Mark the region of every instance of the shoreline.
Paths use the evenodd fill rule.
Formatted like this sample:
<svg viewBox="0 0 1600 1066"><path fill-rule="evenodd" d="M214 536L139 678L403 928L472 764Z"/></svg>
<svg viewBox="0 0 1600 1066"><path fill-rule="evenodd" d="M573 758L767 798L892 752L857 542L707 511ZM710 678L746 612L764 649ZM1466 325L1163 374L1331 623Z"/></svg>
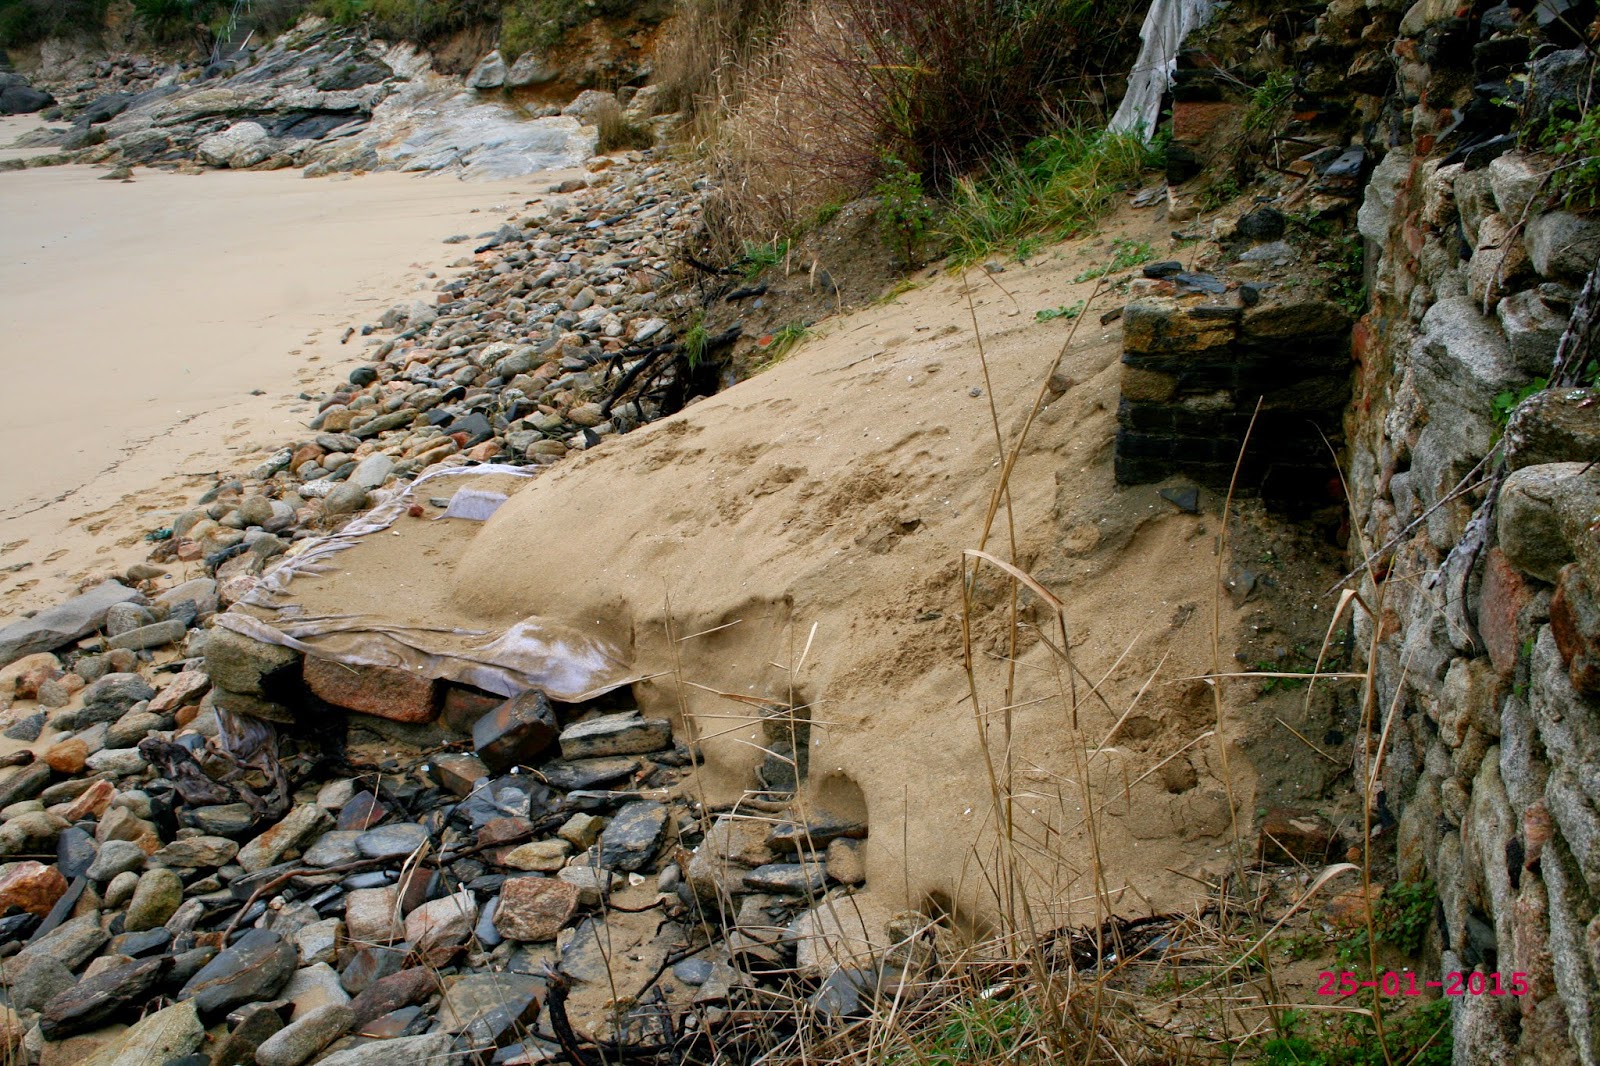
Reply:
<svg viewBox="0 0 1600 1066"><path fill-rule="evenodd" d="M224 471L301 434L316 409L298 394L318 392L366 353L359 334L340 344L345 329L374 321L391 305L432 291L432 278L472 248L442 243L449 236L494 230L505 215L573 172L551 171L511 181L459 182L392 173L309 182L294 171L188 175L140 169L132 183L108 182L99 168L70 165L0 174L0 191L14 207L0 229L0 316L10 324L0 363L22 402L0 429L0 452L11 457L0 491L0 624L67 597L83 579L142 560L149 549L142 536L185 508Z"/></svg>

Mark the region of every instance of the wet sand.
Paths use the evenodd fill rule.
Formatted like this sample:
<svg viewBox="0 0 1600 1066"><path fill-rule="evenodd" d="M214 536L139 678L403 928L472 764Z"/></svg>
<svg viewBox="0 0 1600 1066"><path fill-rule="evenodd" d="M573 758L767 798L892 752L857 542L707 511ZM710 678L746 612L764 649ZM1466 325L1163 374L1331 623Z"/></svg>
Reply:
<svg viewBox="0 0 1600 1066"><path fill-rule="evenodd" d="M0 427L0 622L61 599L85 576L143 558L142 534L162 526L209 486L217 471L247 469L251 458L302 435L315 408L296 394L320 391L348 373L364 351L359 334L340 344L347 327L374 321L393 303L433 297L427 273L470 253L472 243L445 245L447 236L488 232L566 173L553 172L510 182L472 182L394 174L306 181L297 171L183 174L138 170L132 183L105 180L99 167L59 167L0 173L0 373L8 403ZM24 123L13 122L0 132L0 144L8 143Z"/></svg>

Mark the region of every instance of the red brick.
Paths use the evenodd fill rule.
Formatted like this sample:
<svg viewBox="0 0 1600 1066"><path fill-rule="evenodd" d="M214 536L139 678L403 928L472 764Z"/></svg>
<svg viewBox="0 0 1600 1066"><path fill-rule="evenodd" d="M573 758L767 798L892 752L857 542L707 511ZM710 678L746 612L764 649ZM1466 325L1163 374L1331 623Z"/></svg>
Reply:
<svg viewBox="0 0 1600 1066"><path fill-rule="evenodd" d="M433 720L437 705L435 680L397 669L341 663L314 656L306 656L303 668L304 681L314 694L331 704L357 712L401 722L418 723Z"/></svg>
<svg viewBox="0 0 1600 1066"><path fill-rule="evenodd" d="M1520 621L1533 593L1525 577L1506 558L1498 547L1488 552L1479 601L1477 624L1489 657L1500 678L1510 677L1516 665L1522 642Z"/></svg>

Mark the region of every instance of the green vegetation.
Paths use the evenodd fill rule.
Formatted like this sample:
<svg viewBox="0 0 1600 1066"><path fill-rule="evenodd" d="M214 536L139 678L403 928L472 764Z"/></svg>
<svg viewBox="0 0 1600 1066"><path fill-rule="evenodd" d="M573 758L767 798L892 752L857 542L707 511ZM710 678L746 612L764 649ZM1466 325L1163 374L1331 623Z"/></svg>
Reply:
<svg viewBox="0 0 1600 1066"><path fill-rule="evenodd" d="M463 27L497 20L500 10L497 0L316 0L316 11L340 25L352 25L358 22L367 22L375 34L384 37L428 41Z"/></svg>
<svg viewBox="0 0 1600 1066"><path fill-rule="evenodd" d="M1288 1011L1281 1018L1277 1035L1265 1042L1256 1061L1261 1066L1387 1066L1390 1062L1399 1066L1448 1066L1452 1062L1453 1044L1450 1022L1451 1002L1446 998L1426 1001L1401 1014L1385 1013L1384 1038L1380 1043L1374 1023L1368 1015L1348 1013L1340 1023L1317 1030L1300 1012Z"/></svg>
<svg viewBox="0 0 1600 1066"><path fill-rule="evenodd" d="M1431 880L1417 883L1401 882L1387 889L1374 909L1373 928L1379 944L1388 946L1407 956L1418 955L1433 923L1437 894ZM1365 962L1369 958L1368 933L1363 928L1341 943L1338 954L1341 960L1353 964Z"/></svg>
<svg viewBox="0 0 1600 1066"><path fill-rule="evenodd" d="M1154 256L1154 250L1148 243L1119 238L1113 241L1111 246L1112 258L1106 265L1086 270L1074 277L1074 282L1079 283L1096 279L1149 262Z"/></svg>
<svg viewBox="0 0 1600 1066"><path fill-rule="evenodd" d="M682 341L682 351L691 371L697 370L705 355L710 335L704 323L703 314L697 312L690 327L686 332Z"/></svg>
<svg viewBox="0 0 1600 1066"><path fill-rule="evenodd" d="M196 26L203 26L213 18L219 5L213 0L133 0L133 11L141 26L153 40L163 43L172 43L180 40L192 33Z"/></svg>
<svg viewBox="0 0 1600 1066"><path fill-rule="evenodd" d="M1081 128L1044 136L1027 144L1021 152L995 160L976 176L960 179L951 191L937 227L958 266L978 261L998 248L1013 247L1023 239L1036 235L1050 241L1067 239L1086 230L1118 204L1126 188L1158 161L1137 137Z"/></svg>
<svg viewBox="0 0 1600 1066"><path fill-rule="evenodd" d="M1521 388L1514 390L1503 390L1495 396L1492 406L1492 412L1496 425L1502 429L1506 427L1513 412L1524 400L1548 388L1548 380L1542 377L1537 377Z"/></svg>
<svg viewBox="0 0 1600 1066"><path fill-rule="evenodd" d="M965 1066L972 1063L996 1063L1009 1060L1012 1056L1022 1051L1022 1061L1036 1061L1039 1049L1028 1047L1035 1043L1038 1022L1031 1003L1023 998L1000 1001L976 998L959 1001L940 1022L923 1030L904 1034L900 1047L892 1047L882 1060L890 1066Z"/></svg>
<svg viewBox="0 0 1600 1066"><path fill-rule="evenodd" d="M874 190L880 201L879 220L885 242L908 268L918 265L934 219L933 209L923 190L922 175L910 169L900 158L890 155L883 159L883 174Z"/></svg>
<svg viewBox="0 0 1600 1066"><path fill-rule="evenodd" d="M1074 320L1080 316L1085 308L1085 301L1078 301L1072 304L1049 309L1043 309L1036 312L1035 319L1039 322L1047 322L1059 319Z"/></svg>
<svg viewBox="0 0 1600 1066"><path fill-rule="evenodd" d="M790 351L804 340L813 335L813 330L801 323L791 323L782 327L771 335L764 348L766 357L764 365L770 365L782 360Z"/></svg>
<svg viewBox="0 0 1600 1066"><path fill-rule="evenodd" d="M0 0L0 47L11 47L29 44L48 37L96 34L102 29L108 4L107 0Z"/></svg>
<svg viewBox="0 0 1600 1066"><path fill-rule="evenodd" d="M1542 148L1557 158L1558 165L1551 177L1552 189L1566 206L1592 208L1600 206L1600 109L1590 107L1578 116L1568 115L1552 118L1543 130L1540 142Z"/></svg>
<svg viewBox="0 0 1600 1066"><path fill-rule="evenodd" d="M784 263L789 252L790 242L786 239L780 239L770 243L762 244L754 242L746 242L743 249L743 255L740 261L740 269L747 280L753 280L766 270Z"/></svg>
<svg viewBox="0 0 1600 1066"><path fill-rule="evenodd" d="M1276 70L1269 73L1262 85L1254 90L1242 120L1243 131L1249 136L1268 135L1277 131L1287 116L1294 96L1294 78L1292 72L1285 70Z"/></svg>

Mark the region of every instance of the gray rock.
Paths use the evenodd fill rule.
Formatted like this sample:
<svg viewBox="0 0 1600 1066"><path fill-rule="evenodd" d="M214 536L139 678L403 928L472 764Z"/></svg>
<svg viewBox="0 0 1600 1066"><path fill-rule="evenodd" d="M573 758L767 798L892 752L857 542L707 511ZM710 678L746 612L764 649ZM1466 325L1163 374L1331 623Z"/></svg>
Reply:
<svg viewBox="0 0 1600 1066"><path fill-rule="evenodd" d="M266 688L271 688L281 675L298 674L300 655L292 649L265 643L219 627L210 631L205 650L206 670L214 685L230 692L259 697L267 695Z"/></svg>
<svg viewBox="0 0 1600 1066"><path fill-rule="evenodd" d="M1527 155L1519 151L1503 153L1490 162L1487 169L1494 198L1499 212L1515 224L1524 221L1526 212L1546 181L1548 168L1539 166Z"/></svg>
<svg viewBox="0 0 1600 1066"><path fill-rule="evenodd" d="M1600 403L1600 390L1576 388L1546 390L1528 398L1514 411L1504 434L1504 452L1508 470L1514 471L1531 466L1568 462L1592 462L1600 460L1600 418L1596 417L1596 405Z"/></svg>
<svg viewBox="0 0 1600 1066"><path fill-rule="evenodd" d="M347 1004L330 1003L310 1011L261 1043L256 1054L257 1066L299 1066L351 1029L355 1020L355 1014Z"/></svg>
<svg viewBox="0 0 1600 1066"><path fill-rule="evenodd" d="M312 802L295 807L281 822L262 833L243 847L237 857L238 864L248 871L255 872L277 863L292 850L301 848L332 825L332 818Z"/></svg>
<svg viewBox="0 0 1600 1066"><path fill-rule="evenodd" d="M294 946L272 930L251 929L238 941L220 953L185 984L177 996L180 1001L193 1000L200 1012L207 1015L219 1015L236 1006L270 999L283 987L294 971L298 953Z"/></svg>
<svg viewBox="0 0 1600 1066"><path fill-rule="evenodd" d="M114 604L107 612L105 630L109 636L116 637L141 627L154 623L158 619L148 608L137 603L130 602Z"/></svg>
<svg viewBox="0 0 1600 1066"><path fill-rule="evenodd" d="M770 864L758 867L744 876L744 884L752 890L792 895L809 895L820 891L826 882L825 865L819 861L794 864Z"/></svg>
<svg viewBox="0 0 1600 1066"><path fill-rule="evenodd" d="M403 1063L407 1066L450 1066L455 1061L452 1052L453 1036L446 1031L422 1036L375 1041L358 1047L340 1050L320 1060L317 1066L393 1066L397 1063Z"/></svg>
<svg viewBox="0 0 1600 1066"><path fill-rule="evenodd" d="M94 589L54 607L41 611L32 618L19 621L0 629L0 667L26 655L53 650L98 630L104 625L107 613L114 604L143 599L138 591L115 582L106 582Z"/></svg>
<svg viewBox="0 0 1600 1066"><path fill-rule="evenodd" d="M40 711L19 720L5 730L3 734L6 738L28 742L36 741L41 734L46 723L47 717L46 712Z"/></svg>
<svg viewBox="0 0 1600 1066"><path fill-rule="evenodd" d="M1518 369L1530 376L1547 375L1551 369L1559 339L1565 328L1567 318L1548 308L1537 289L1529 289L1502 299L1496 307L1497 316L1510 348L1512 357Z"/></svg>
<svg viewBox="0 0 1600 1066"><path fill-rule="evenodd" d="M17 802L31 799L40 794L50 782L52 774L49 765L40 760L25 766L13 767L0 775L0 809Z"/></svg>
<svg viewBox="0 0 1600 1066"><path fill-rule="evenodd" d="M231 861L238 853L239 847L234 841L218 836L199 836L170 842L152 856L153 861L165 866L186 869L203 869L219 867Z"/></svg>
<svg viewBox="0 0 1600 1066"><path fill-rule="evenodd" d="M413 823L396 823L377 827L362 833L356 839L355 844L360 853L369 858L399 858L412 854L430 838L425 826Z"/></svg>
<svg viewBox="0 0 1600 1066"><path fill-rule="evenodd" d="M91 881L103 883L124 872L136 872L143 868L147 860L146 854L138 844L123 840L109 840L101 844L97 855L87 870L87 874Z"/></svg>
<svg viewBox="0 0 1600 1066"><path fill-rule="evenodd" d="M368 456L359 463L348 479L348 483L370 490L381 487L394 469L394 460L384 453L378 452Z"/></svg>
<svg viewBox="0 0 1600 1066"><path fill-rule="evenodd" d="M115 717L98 719L109 721L127 712L134 704L150 700L155 697L156 691L137 673L110 673L90 685L83 691L82 698L85 708L102 708Z"/></svg>
<svg viewBox="0 0 1600 1066"><path fill-rule="evenodd" d="M153 929L164 925L183 901L183 884L177 873L164 867L156 867L148 870L141 876L125 917L125 928L129 933Z"/></svg>
<svg viewBox="0 0 1600 1066"><path fill-rule="evenodd" d="M467 87L476 90L486 90L499 89L507 83L508 71L506 63L498 49L490 52L477 63L465 79Z"/></svg>
<svg viewBox="0 0 1600 1066"><path fill-rule="evenodd" d="M636 711L603 715L571 725L560 734L561 757L568 760L591 757L649 753L669 749L672 743L671 724L665 719L645 719Z"/></svg>
<svg viewBox="0 0 1600 1066"><path fill-rule="evenodd" d="M304 852L302 858L307 864L320 867L336 866L355 861L362 857L362 853L357 844L358 839L364 835L361 831L335 830L326 833Z"/></svg>
<svg viewBox="0 0 1600 1066"><path fill-rule="evenodd" d="M178 1003L148 1015L127 1030L110 1038L81 1062L81 1066L121 1066L132 1063L170 1062L182 1059L200 1047L205 1032L193 1003Z"/></svg>
<svg viewBox="0 0 1600 1066"><path fill-rule="evenodd" d="M9 991L11 1007L21 1010L39 1010L53 998L75 986L78 980L71 970L59 960L47 955L31 959L21 966L10 981Z"/></svg>
<svg viewBox="0 0 1600 1066"><path fill-rule="evenodd" d="M505 84L511 87L520 87L547 83L559 77L559 68L548 62L542 52L528 52L518 57L505 78Z"/></svg>
<svg viewBox="0 0 1600 1066"><path fill-rule="evenodd" d="M1525 232L1525 241L1530 259L1539 274L1550 278L1582 279L1590 273L1600 256L1600 223L1563 211L1557 211L1538 216L1528 223Z"/></svg>
<svg viewBox="0 0 1600 1066"><path fill-rule="evenodd" d="M99 1026L123 1010L143 1001L156 986L172 963L169 958L159 956L110 967L80 981L72 988L51 999L41 1011L40 1028L47 1039L58 1040Z"/></svg>
<svg viewBox="0 0 1600 1066"><path fill-rule="evenodd" d="M367 508L370 502L368 490L360 484L347 481L335 487L324 499L324 513L333 516L356 512Z"/></svg>
<svg viewBox="0 0 1600 1066"><path fill-rule="evenodd" d="M1409 180L1412 155L1409 149L1396 147L1390 150L1374 169L1358 214L1357 225L1363 237L1380 244L1386 243L1394 209L1400 190Z"/></svg>
<svg viewBox="0 0 1600 1066"><path fill-rule="evenodd" d="M182 621L175 618L131 630L107 640L107 647L114 649L141 650L167 646L181 641L187 633L189 627Z"/></svg>
<svg viewBox="0 0 1600 1066"><path fill-rule="evenodd" d="M1497 529L1500 548L1514 566L1544 581L1553 583L1561 567L1579 557L1574 539L1584 546L1588 523L1600 509L1600 476L1584 472L1589 464L1573 462L1524 467L1511 474L1502 486L1497 514ZM1585 567L1585 577L1592 582L1596 579Z"/></svg>
<svg viewBox="0 0 1600 1066"><path fill-rule="evenodd" d="M645 866L654 855L660 843L667 817L666 807L654 801L638 801L624 806L601 835L599 846L600 864L607 868L633 872Z"/></svg>

